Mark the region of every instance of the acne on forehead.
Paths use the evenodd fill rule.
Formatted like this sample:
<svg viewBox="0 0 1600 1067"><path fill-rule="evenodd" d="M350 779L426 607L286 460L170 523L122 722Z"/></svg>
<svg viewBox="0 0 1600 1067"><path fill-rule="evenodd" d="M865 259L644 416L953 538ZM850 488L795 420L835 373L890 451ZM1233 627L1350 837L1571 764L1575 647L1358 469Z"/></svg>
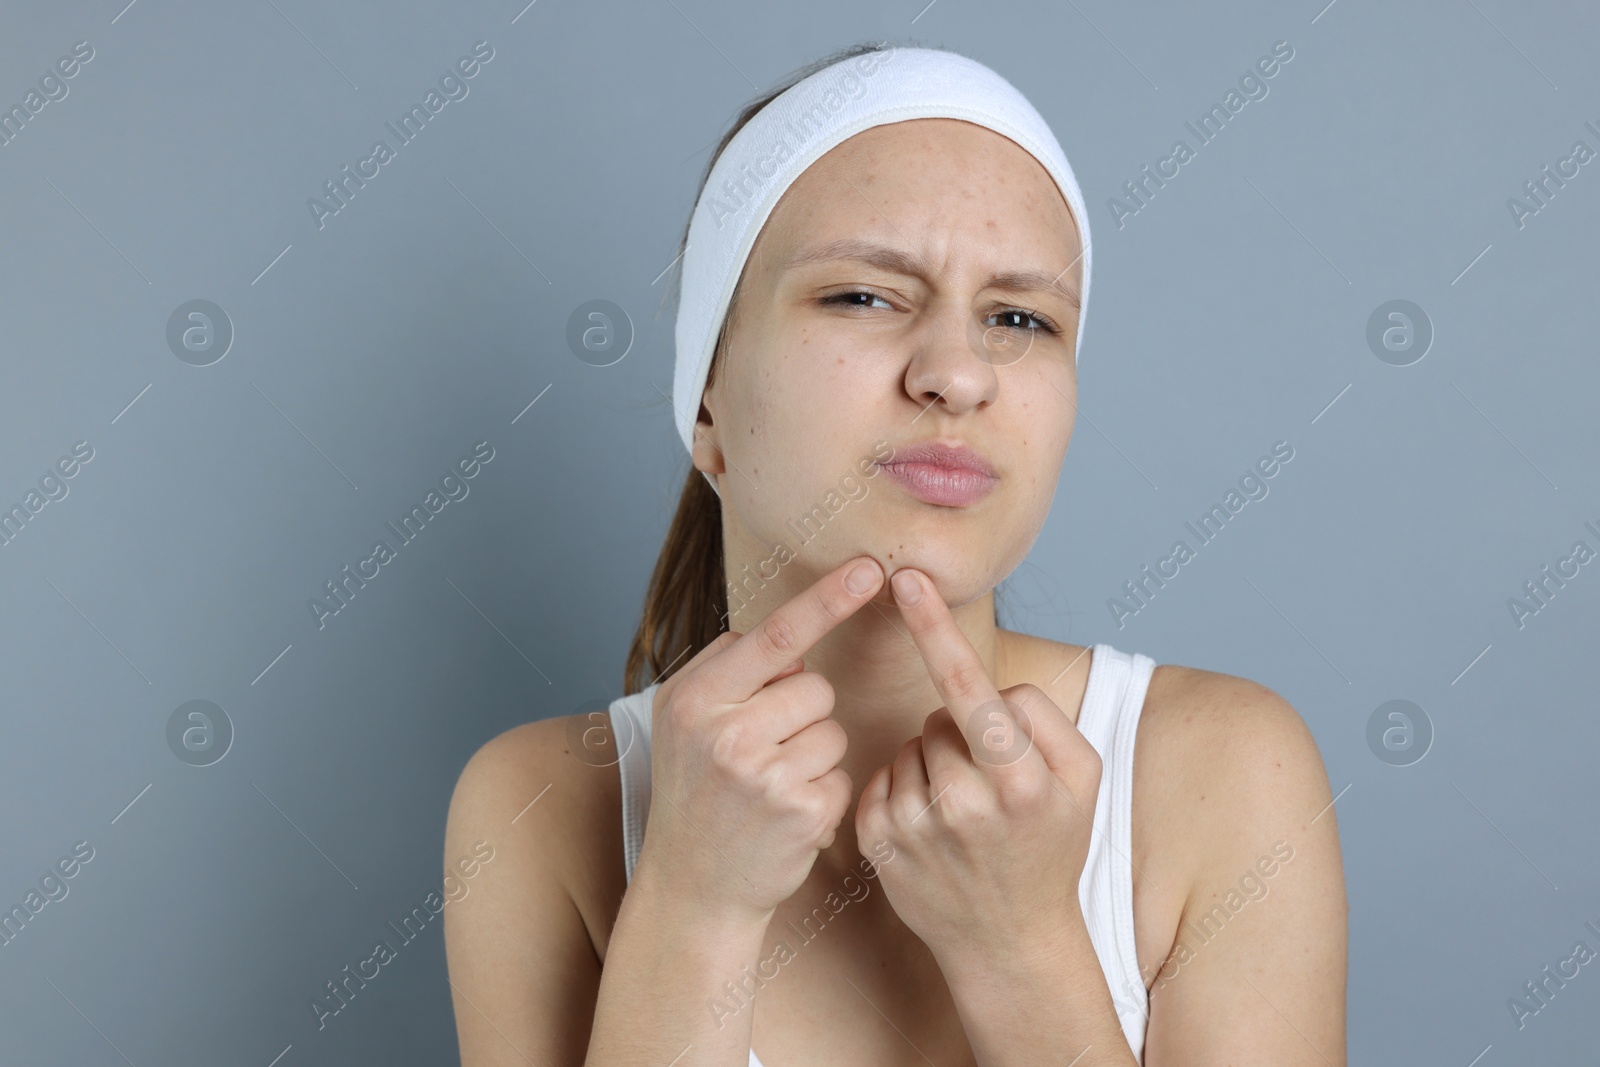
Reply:
<svg viewBox="0 0 1600 1067"><path fill-rule="evenodd" d="M987 211L979 228L995 240L1041 240L1065 245L1043 253L1048 261L1060 257L1069 270L1063 279L1081 291L1081 234L1064 195L1041 163L1022 147L998 132L963 120L924 119L872 127L845 140L810 165L785 189L758 233L738 286L742 291L756 274L770 297L777 298L790 257L815 240L844 235L862 235L867 228L876 228L902 246L908 234L894 232L911 225L906 205L925 197L956 197L970 218L972 200L992 203L997 187L1021 198L1019 210L1028 220L1011 228L1011 236L1003 239L1000 219ZM965 164L958 169L965 181L940 173L951 160L968 160L979 154L1002 165L975 172ZM884 151L910 150L910 160L882 159ZM933 230L956 231L956 225L941 226L936 218ZM916 181L895 183L892 178L913 176ZM1030 168L1027 176L1017 174L1018 166Z"/></svg>
<svg viewBox="0 0 1600 1067"><path fill-rule="evenodd" d="M993 209L998 187L1005 187L1007 196L1019 197L1018 209L1028 222L1011 227L1014 235L1055 235L1067 245L1062 251L1078 276L1077 259L1083 248L1078 225L1067 200L1042 167L1038 169L1048 188L993 171L984 171L957 185L934 173L927 181L891 189L878 188L869 200L871 182L850 174L840 176L841 195L833 189L805 190L780 220L776 210L767 222L782 230L785 257L818 236L822 227L838 230L838 235L861 235L865 227L881 230L886 243L902 246L910 236L907 204L955 196L966 219L982 210L981 232L998 235L1004 229ZM933 218L934 228L953 232L959 228L956 219Z"/></svg>

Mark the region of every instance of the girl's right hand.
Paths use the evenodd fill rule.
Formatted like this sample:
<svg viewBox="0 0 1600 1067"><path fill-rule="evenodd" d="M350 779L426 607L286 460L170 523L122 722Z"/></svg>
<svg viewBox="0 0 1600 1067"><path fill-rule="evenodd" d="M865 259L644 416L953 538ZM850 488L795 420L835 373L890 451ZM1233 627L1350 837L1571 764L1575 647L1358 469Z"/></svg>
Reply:
<svg viewBox="0 0 1600 1067"><path fill-rule="evenodd" d="M803 884L820 850L831 845L854 793L850 777L838 765L846 752L847 734L831 716L836 694L822 674L804 670L803 655L828 632L870 600L884 583L883 571L872 557L859 557L844 564L769 614L748 634L726 631L658 688L652 706L651 797L646 831L636 872L693 906L712 908L737 919L763 922Z"/></svg>

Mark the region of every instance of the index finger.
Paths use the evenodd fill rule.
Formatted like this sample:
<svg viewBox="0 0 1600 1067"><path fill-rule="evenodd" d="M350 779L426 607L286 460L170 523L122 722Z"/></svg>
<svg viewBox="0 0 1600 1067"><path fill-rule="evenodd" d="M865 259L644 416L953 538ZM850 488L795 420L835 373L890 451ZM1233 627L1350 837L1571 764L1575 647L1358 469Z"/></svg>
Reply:
<svg viewBox="0 0 1600 1067"><path fill-rule="evenodd" d="M770 613L721 654L706 664L700 672L709 693L719 702L742 703L764 687L780 670L806 654L821 638L865 604L881 587L884 573L875 560L866 555L843 564Z"/></svg>
<svg viewBox="0 0 1600 1067"><path fill-rule="evenodd" d="M929 578L914 569L903 568L895 573L893 583L896 601L910 629L913 642L923 657L931 678L963 735L971 739L969 731L973 717L980 709L992 710L1002 705L1003 701L983 662L955 621L949 609ZM908 602L908 594L915 597L915 602Z"/></svg>

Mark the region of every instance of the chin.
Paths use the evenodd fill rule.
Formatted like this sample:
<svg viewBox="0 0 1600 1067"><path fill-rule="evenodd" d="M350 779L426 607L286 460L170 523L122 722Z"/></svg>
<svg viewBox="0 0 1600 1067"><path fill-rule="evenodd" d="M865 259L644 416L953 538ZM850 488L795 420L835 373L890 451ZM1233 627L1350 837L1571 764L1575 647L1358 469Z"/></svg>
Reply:
<svg viewBox="0 0 1600 1067"><path fill-rule="evenodd" d="M941 550L925 546L898 547L893 550L893 558L889 558L889 552L862 550L874 556L885 570L886 578L891 578L896 571L908 568L920 571L930 578L942 599L952 610L982 598L997 586L999 572L993 568L994 561L982 558L975 552L963 552L952 548ZM884 588L892 601L892 592L886 583Z"/></svg>

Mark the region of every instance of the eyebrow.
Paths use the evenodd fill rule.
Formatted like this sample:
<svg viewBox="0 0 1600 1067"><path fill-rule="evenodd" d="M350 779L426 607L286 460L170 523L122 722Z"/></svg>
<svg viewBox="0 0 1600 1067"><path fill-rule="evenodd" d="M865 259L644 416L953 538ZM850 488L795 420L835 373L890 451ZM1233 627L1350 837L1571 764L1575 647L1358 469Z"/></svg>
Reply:
<svg viewBox="0 0 1600 1067"><path fill-rule="evenodd" d="M812 248L803 249L786 262L785 269L818 262L849 261L863 262L894 273L929 279L940 273L924 259L895 248L859 238L843 238ZM1052 276L1048 271L1030 269L1017 269L996 272L990 276L985 286L1013 292L1031 292L1052 293L1067 301L1074 309L1081 309L1080 295L1076 287L1062 277L1067 271Z"/></svg>

